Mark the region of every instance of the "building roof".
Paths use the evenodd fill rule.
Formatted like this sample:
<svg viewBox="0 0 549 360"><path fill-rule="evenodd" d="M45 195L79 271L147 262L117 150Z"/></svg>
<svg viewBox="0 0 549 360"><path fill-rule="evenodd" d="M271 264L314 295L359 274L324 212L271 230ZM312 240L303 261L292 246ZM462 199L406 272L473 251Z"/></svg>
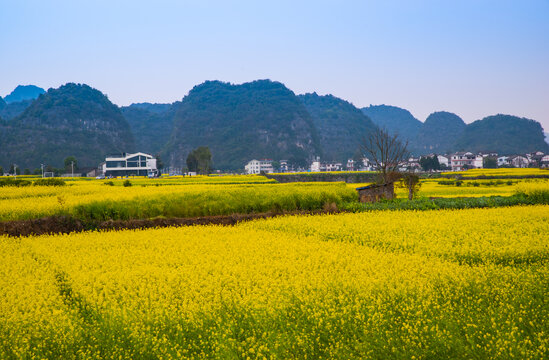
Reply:
<svg viewBox="0 0 549 360"><path fill-rule="evenodd" d="M394 183L394 180L393 182L389 182L384 184L373 184L361 187L355 188L357 190L373 189L374 188L381 187Z"/></svg>
<svg viewBox="0 0 549 360"><path fill-rule="evenodd" d="M128 158L141 155L149 158L153 158L153 156L152 155L140 152L135 152L137 153L127 153L112 155L106 157L106 159L128 159Z"/></svg>

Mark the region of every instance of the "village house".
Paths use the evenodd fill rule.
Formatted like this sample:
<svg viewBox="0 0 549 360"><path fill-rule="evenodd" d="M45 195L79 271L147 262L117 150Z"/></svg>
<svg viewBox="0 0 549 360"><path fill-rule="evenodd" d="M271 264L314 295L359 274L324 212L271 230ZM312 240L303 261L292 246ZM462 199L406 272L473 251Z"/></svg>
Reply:
<svg viewBox="0 0 549 360"><path fill-rule="evenodd" d="M385 184L374 184L362 187L356 188L358 193L360 202L377 202L383 199L390 200L394 198L394 182L390 182Z"/></svg>
<svg viewBox="0 0 549 360"><path fill-rule="evenodd" d="M355 169L354 163L355 163L353 159L349 159L347 160L346 169L348 171L354 171Z"/></svg>
<svg viewBox="0 0 549 360"><path fill-rule="evenodd" d="M483 157L480 155L476 155L470 152L455 152L451 157L451 165L452 171L461 171L474 168L483 168Z"/></svg>
<svg viewBox="0 0 549 360"><path fill-rule="evenodd" d="M497 159L497 167L506 166L510 165L510 157L508 156L499 156Z"/></svg>
<svg viewBox="0 0 549 360"><path fill-rule="evenodd" d="M156 173L158 171L156 158L151 155L140 152L135 153L123 153L119 155L107 156L104 162L100 164L101 173L106 177L133 176L148 176L152 173Z"/></svg>
<svg viewBox="0 0 549 360"><path fill-rule="evenodd" d="M529 166L529 160L525 156L517 155L515 156L510 157L510 164L515 167L518 168L525 168Z"/></svg>
<svg viewBox="0 0 549 360"><path fill-rule="evenodd" d="M272 163L273 161L269 159L264 159L258 160L254 159L250 161L245 165L245 170L246 174L260 174L261 172L266 173L273 173L274 171Z"/></svg>
<svg viewBox="0 0 549 360"><path fill-rule="evenodd" d="M314 161L311 163L310 167L310 171L313 172L323 172L338 171L342 171L343 167L342 163L334 162L321 162L319 157L316 157Z"/></svg>
<svg viewBox="0 0 549 360"><path fill-rule="evenodd" d="M549 168L549 155L544 155L540 160L539 164L540 168Z"/></svg>
<svg viewBox="0 0 549 360"><path fill-rule="evenodd" d="M449 159L449 157L442 155L437 155L437 157L439 164L444 166L448 168L450 164Z"/></svg>

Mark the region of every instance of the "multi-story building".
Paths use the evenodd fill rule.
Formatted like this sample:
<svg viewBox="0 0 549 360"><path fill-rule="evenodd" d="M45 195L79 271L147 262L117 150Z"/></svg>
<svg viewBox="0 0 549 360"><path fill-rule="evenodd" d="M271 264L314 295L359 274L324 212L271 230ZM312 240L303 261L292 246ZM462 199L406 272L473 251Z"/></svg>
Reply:
<svg viewBox="0 0 549 360"><path fill-rule="evenodd" d="M542 168L549 168L549 155L544 155L540 160L539 166Z"/></svg>
<svg viewBox="0 0 549 360"><path fill-rule="evenodd" d="M152 174L156 175L158 171L157 168L156 159L151 155L139 152L129 154L125 153L106 157L105 161L100 165L103 175L107 177L130 176L149 176Z"/></svg>
<svg viewBox="0 0 549 360"><path fill-rule="evenodd" d="M264 159L258 160L252 159L254 160L249 161L247 165L245 165L245 172L248 174L260 174L261 172L268 173L273 173L274 171L272 163L273 161L269 159Z"/></svg>
<svg viewBox="0 0 549 360"><path fill-rule="evenodd" d="M510 158L510 162L514 167L519 168L525 168L529 166L529 162L528 158L525 157L520 155L516 155L518 156L513 156Z"/></svg>
<svg viewBox="0 0 549 360"><path fill-rule="evenodd" d="M510 157L508 156L499 156L497 159L497 165L498 167L510 165Z"/></svg>
<svg viewBox="0 0 549 360"><path fill-rule="evenodd" d="M332 162L334 163L325 162L321 162L319 157L316 157L312 162L309 169L312 172L336 171L342 171L343 167L342 163Z"/></svg>
<svg viewBox="0 0 549 360"><path fill-rule="evenodd" d="M346 169L348 171L354 171L355 169L354 163L355 163L353 159L349 159L347 160Z"/></svg>
<svg viewBox="0 0 549 360"><path fill-rule="evenodd" d="M483 168L483 157L480 155L476 155L470 152L456 152L451 157L451 165L452 171L460 171L475 168Z"/></svg>
<svg viewBox="0 0 549 360"><path fill-rule="evenodd" d="M448 157L441 155L437 155L437 158L440 165L445 165L443 166L449 167L450 164L449 159Z"/></svg>

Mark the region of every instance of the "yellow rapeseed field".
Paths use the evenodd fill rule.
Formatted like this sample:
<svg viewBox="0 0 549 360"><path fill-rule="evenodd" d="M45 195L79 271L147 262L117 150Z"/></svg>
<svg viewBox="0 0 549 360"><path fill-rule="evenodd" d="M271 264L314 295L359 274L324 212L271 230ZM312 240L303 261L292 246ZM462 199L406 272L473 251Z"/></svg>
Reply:
<svg viewBox="0 0 549 360"><path fill-rule="evenodd" d="M496 181L498 180L464 180L460 181L460 187L453 184L448 185L443 183L456 182L445 179L421 179L421 184L417 196L420 197L444 197L448 198L457 197L478 197L501 196L509 196L513 195L523 188L533 186L539 189L544 189L549 190L549 179L511 179ZM397 198L407 198L408 194L408 189L396 187L395 192ZM370 183L364 183L358 184L348 183L347 186L354 189L363 186L370 185Z"/></svg>
<svg viewBox="0 0 549 360"><path fill-rule="evenodd" d="M446 175L452 176L456 175L460 175L464 177L472 177L485 176L489 177L508 176L519 176L523 177L532 176L538 176L540 175L549 176L549 170L545 169L535 168L499 168L495 169L472 169L464 171L458 172L446 172L441 174Z"/></svg>
<svg viewBox="0 0 549 360"><path fill-rule="evenodd" d="M36 218L54 215L75 215L79 218L90 218L99 220L114 219L143 218L158 216L189 216L222 215L236 213L263 212L273 210L305 210L322 209L323 203L336 203L355 200L356 192L341 183L292 183L288 184L256 183L217 184L199 183L165 185L162 181L158 183L166 186L151 186L137 183L129 187L105 185L103 181L80 181L70 185L57 187L48 186L0 187L0 221L4 221ZM149 179L141 179L145 182Z"/></svg>
<svg viewBox="0 0 549 360"><path fill-rule="evenodd" d="M539 206L467 210L373 212L317 216L294 216L251 222L232 227L206 226L52 235L24 238L0 238L0 358L141 358L294 359L416 358L541 359L549 357L549 206Z"/></svg>

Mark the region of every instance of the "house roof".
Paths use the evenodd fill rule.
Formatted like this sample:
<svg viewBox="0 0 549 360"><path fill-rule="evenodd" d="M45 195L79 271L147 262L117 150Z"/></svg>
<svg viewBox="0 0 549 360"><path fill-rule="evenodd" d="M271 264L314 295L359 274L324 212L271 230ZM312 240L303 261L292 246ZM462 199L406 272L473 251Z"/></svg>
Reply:
<svg viewBox="0 0 549 360"><path fill-rule="evenodd" d="M148 158L154 158L152 155L140 152L135 152L137 153L127 153L115 155L107 156L106 159L127 159L131 157L137 156L139 155L144 156Z"/></svg>
<svg viewBox="0 0 549 360"><path fill-rule="evenodd" d="M387 182L389 183L381 184L373 184L361 187L355 188L357 190L373 189L374 188L386 186L395 182Z"/></svg>

